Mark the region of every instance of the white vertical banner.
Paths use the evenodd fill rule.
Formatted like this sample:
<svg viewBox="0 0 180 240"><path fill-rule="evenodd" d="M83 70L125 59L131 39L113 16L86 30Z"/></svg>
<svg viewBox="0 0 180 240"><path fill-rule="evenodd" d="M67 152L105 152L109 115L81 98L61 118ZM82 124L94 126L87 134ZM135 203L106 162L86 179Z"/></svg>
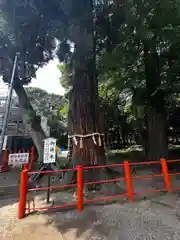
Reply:
<svg viewBox="0 0 180 240"><path fill-rule="evenodd" d="M48 138L44 140L44 155L43 162L46 164L51 163L55 163L56 161L56 139L52 138Z"/></svg>

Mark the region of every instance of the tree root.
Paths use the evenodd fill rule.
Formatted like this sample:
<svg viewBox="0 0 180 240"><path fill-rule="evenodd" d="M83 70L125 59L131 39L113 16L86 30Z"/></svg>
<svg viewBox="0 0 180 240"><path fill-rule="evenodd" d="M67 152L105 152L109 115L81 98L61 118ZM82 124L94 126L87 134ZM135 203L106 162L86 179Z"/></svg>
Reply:
<svg viewBox="0 0 180 240"><path fill-rule="evenodd" d="M84 191L87 195L88 193L89 192L96 191L100 192L105 195L123 194L126 191L115 182L109 182L111 183L107 183L87 185L84 186ZM117 173L111 170L106 169L96 170L91 170L89 169L88 171L84 171L84 180L85 182L89 182L93 181L93 182L105 180L110 180L117 177ZM57 176L53 178L55 179L51 182L54 184L63 185L68 185L76 182L76 172L74 171L70 171L63 173L61 173ZM30 182L38 182L45 175L43 174L36 174L32 179ZM68 161L68 163L62 168L65 169L72 168L72 161ZM53 165L52 169L54 170L55 168Z"/></svg>
<svg viewBox="0 0 180 240"><path fill-rule="evenodd" d="M101 190L100 188L101 193L106 194L104 195L108 195L121 194L125 192L125 189L121 188L123 187L117 186L119 185L115 182L111 182L109 183L105 183L101 184ZM104 169L101 174L101 179L110 180L114 179L115 178L114 175L113 171L109 172L109 171Z"/></svg>
<svg viewBox="0 0 180 240"><path fill-rule="evenodd" d="M84 192L86 193L96 190L94 191L99 191L104 194L107 195L121 194L125 192L126 191L115 182L111 182L109 183L95 184L89 185L85 185L84 188ZM116 177L113 171L109 171L104 169L97 173L96 172L96 176L93 176L93 174L87 174L90 176L84 176L85 178L84 177L85 182L97 181L106 180L110 180ZM76 182L76 174L73 172L67 172L63 175L65 176L60 180L60 185L67 185Z"/></svg>

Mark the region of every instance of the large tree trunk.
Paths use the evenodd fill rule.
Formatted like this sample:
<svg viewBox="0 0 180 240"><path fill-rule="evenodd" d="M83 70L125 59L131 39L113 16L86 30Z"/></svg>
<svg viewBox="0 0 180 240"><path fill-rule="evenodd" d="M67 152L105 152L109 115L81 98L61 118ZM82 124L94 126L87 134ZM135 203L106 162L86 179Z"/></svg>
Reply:
<svg viewBox="0 0 180 240"><path fill-rule="evenodd" d="M69 122L69 135L83 135L97 133L102 133L102 130L100 118L100 111L98 93L98 84L96 74L95 63L92 59L87 62L86 66L84 66L85 61L78 67L75 68L75 72L73 84L73 89L71 90L69 115L69 120L71 124ZM71 139L72 145L72 160L74 165L80 164L87 165L99 165L105 163L104 138L105 137L101 136L95 135L96 145L93 140L93 136L87 137L76 137L77 144L73 139ZM85 175L86 180L90 179L93 180L97 179L100 174L98 174L89 170ZM101 144L99 144L99 137L101 141L100 140Z"/></svg>
<svg viewBox="0 0 180 240"><path fill-rule="evenodd" d="M32 139L37 149L39 157L39 161L42 161L43 157L43 141L46 137L44 132L42 128L41 127L41 121L39 117L37 117L35 112L31 104L23 87L24 86L19 85L15 85L14 88L15 91L19 99L19 103L20 109L21 110L24 124L29 124L30 126L30 130Z"/></svg>
<svg viewBox="0 0 180 240"><path fill-rule="evenodd" d="M75 74L73 84L73 89L71 90L69 102L69 136L78 135L83 135L97 133L103 133L102 128L98 90L98 81L96 76L95 59L88 60L84 59L82 63L75 68ZM106 163L105 155L104 136L96 135L94 137L96 141L94 142L92 136L86 137L76 137L76 141L71 138L72 156L72 160L74 167L78 164L87 165L102 165ZM84 172L84 182L103 180L112 178L112 174L108 173L107 169L89 169ZM108 194L121 193L124 191L120 187L113 183L106 184L98 185L91 186L93 185L88 186L87 190L98 189L100 188L103 193ZM85 62L87 64L84 66Z"/></svg>
<svg viewBox="0 0 180 240"><path fill-rule="evenodd" d="M95 58L96 46L96 40L94 26L94 18L93 14L94 8L92 0L88 0L84 5L85 9L83 10L88 12L84 17L84 22L82 31L79 32L80 36L74 41L76 42L74 54L74 72L71 95L70 102L71 130L69 127L69 135L76 135L78 134L83 135L97 133L102 133L102 130L100 120L100 107L98 89L98 81L96 71L96 62ZM74 164L97 165L104 163L105 159L105 153L103 144L98 144L98 140L99 136L94 136L96 140L97 144L94 144L92 136L88 137L83 137L81 138L77 137L78 144L76 145L74 141L73 142L72 157ZM104 137L101 136L101 141L104 142Z"/></svg>
<svg viewBox="0 0 180 240"><path fill-rule="evenodd" d="M87 14L85 15L83 20L86 27L79 32L80 36L75 39L74 64L74 72L72 84L72 89L70 94L69 105L69 135L75 137L74 140L71 136L72 148L72 161L74 165L80 164L87 165L100 165L105 163L104 136L98 135L91 136L85 137L86 134L102 133L102 124L100 118L100 107L98 89L98 81L96 73L96 59L95 55L96 43L95 37L94 35L93 2L92 0L87 0L84 11L87 11ZM101 177L101 180L105 179L106 175L104 170L100 171L100 170L94 171L96 170L89 170L84 172L84 182L88 181L99 180ZM81 135L81 137L75 136L77 135Z"/></svg>
<svg viewBox="0 0 180 240"><path fill-rule="evenodd" d="M167 152L168 146L167 147L168 140L167 142L166 127L166 117L164 113L162 112L156 111L158 110L152 107L153 106L148 106L148 144L148 159L151 160L158 160L161 158L166 158L167 156Z"/></svg>
<svg viewBox="0 0 180 240"><path fill-rule="evenodd" d="M148 100L147 101L147 116L148 124L147 122L148 132L148 160L157 160L162 157L167 157L168 148L166 122L166 116L164 104L164 95L163 90L160 89L161 83L160 73L159 58L158 54L156 50L155 40L152 45L145 43L144 46L145 71L146 73L146 84Z"/></svg>

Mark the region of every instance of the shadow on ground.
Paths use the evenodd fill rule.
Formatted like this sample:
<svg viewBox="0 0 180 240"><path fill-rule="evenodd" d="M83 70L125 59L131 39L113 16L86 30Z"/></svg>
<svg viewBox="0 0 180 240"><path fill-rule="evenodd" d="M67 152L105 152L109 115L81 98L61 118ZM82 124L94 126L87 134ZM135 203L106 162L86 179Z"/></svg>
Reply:
<svg viewBox="0 0 180 240"><path fill-rule="evenodd" d="M100 222L99 217L97 212L94 208L90 207L87 207L84 212L78 214L76 210L62 213L60 217L59 215L55 216L53 214L49 214L49 220L47 224L53 224L61 233L67 237L69 237L68 235L73 233L74 237L79 238L87 234L88 236L92 234L92 232L96 232L96 235L104 236L108 236L109 234L109 229L104 227L102 222Z"/></svg>
<svg viewBox="0 0 180 240"><path fill-rule="evenodd" d="M176 208L180 206L179 194L164 194L162 195L158 195L154 198L132 203L114 203L103 205L86 207L83 212L79 213L75 210L52 213L45 213L48 217L47 225L52 225L60 231L64 238L70 240L81 239L85 240L96 239L118 240L123 239L123 240L128 239L132 240L137 239L141 240L152 239L160 240L169 239L180 239L179 220L179 212Z"/></svg>

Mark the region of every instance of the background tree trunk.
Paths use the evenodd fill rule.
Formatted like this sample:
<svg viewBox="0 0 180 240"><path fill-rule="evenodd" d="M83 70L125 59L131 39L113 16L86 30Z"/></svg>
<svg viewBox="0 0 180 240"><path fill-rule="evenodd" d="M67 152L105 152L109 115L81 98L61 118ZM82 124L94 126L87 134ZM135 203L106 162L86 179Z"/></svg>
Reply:
<svg viewBox="0 0 180 240"><path fill-rule="evenodd" d="M156 110L156 109L151 106L148 106L148 150L148 159L151 160L158 160L161 158L166 158L168 153L167 154L168 146L166 131L166 124L165 126L166 121L165 114Z"/></svg>
<svg viewBox="0 0 180 240"><path fill-rule="evenodd" d="M40 118L36 116L36 113L33 108L24 89L24 87L20 85L16 85L15 84L14 89L19 99L19 103L20 109L21 110L24 124L30 124L30 130L32 139L37 149L39 157L39 160L42 161L43 157L43 141L46 137L46 136L42 128L41 127L41 122Z"/></svg>
<svg viewBox="0 0 180 240"><path fill-rule="evenodd" d="M160 74L159 57L156 48L155 39L154 42L148 45L146 42L144 45L144 57L146 77L146 86L148 99L147 100L147 116L148 122L147 126L148 132L148 160L157 160L162 157L167 157L168 147L167 135L166 120L166 116L164 104L164 94L161 88L161 81Z"/></svg>

